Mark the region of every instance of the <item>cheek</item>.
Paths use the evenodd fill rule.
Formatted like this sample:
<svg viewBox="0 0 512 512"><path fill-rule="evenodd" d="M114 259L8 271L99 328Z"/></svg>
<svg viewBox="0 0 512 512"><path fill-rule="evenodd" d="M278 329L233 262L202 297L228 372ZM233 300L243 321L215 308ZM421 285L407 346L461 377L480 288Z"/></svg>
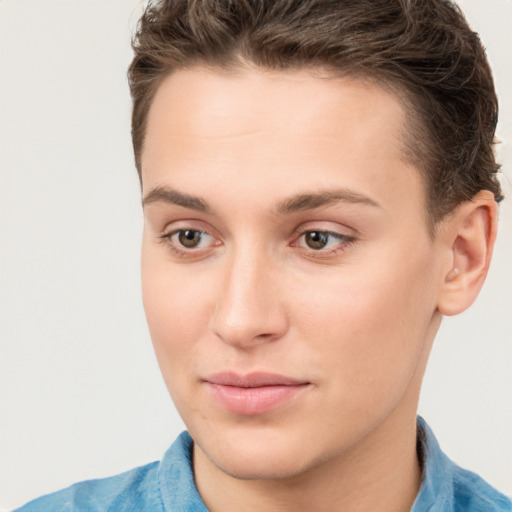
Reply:
<svg viewBox="0 0 512 512"><path fill-rule="evenodd" d="M204 279L190 279L190 273L181 271L179 266L174 265L167 261L152 255L150 250L143 251L142 262L142 290L144 307L154 349L166 383L170 386L172 380L176 380L195 364L197 341L203 338L212 309L208 296L209 287Z"/></svg>
<svg viewBox="0 0 512 512"><path fill-rule="evenodd" d="M301 314L295 319L301 323L302 337L308 341L317 364L326 370L326 374L333 386L333 396L353 397L355 404L358 400L376 402L387 398L392 399L406 388L415 371L424 347L427 332L435 309L430 294L429 276L422 261L410 262L408 266L395 264L391 258L387 265L380 264L378 269L367 268L359 272L354 268L343 270L327 279L312 292L310 284L304 282L302 292L296 290L297 294L305 299L300 301Z"/></svg>

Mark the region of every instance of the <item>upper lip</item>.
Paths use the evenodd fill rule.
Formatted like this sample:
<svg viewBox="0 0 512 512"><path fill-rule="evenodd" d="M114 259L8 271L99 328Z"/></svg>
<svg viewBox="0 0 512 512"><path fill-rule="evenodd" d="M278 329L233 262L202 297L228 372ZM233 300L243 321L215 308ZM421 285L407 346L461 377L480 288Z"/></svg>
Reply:
<svg viewBox="0 0 512 512"><path fill-rule="evenodd" d="M304 380L300 380L286 376L274 373L260 372L254 372L244 375L233 372L219 372L207 376L204 380L211 384L246 388L270 386L289 386L309 384L309 382Z"/></svg>

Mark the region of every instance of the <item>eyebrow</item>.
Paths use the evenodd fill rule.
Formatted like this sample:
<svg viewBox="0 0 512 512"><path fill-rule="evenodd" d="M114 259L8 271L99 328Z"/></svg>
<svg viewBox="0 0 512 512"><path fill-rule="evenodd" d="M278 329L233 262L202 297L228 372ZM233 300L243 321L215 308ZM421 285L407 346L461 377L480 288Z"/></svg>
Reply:
<svg viewBox="0 0 512 512"><path fill-rule="evenodd" d="M206 202L202 198L183 193L165 186L157 186L150 191L144 198L142 202L143 206L157 202L161 202L180 206L205 213L211 213L211 209Z"/></svg>
<svg viewBox="0 0 512 512"><path fill-rule="evenodd" d="M348 189L332 190L315 193L300 194L287 199L281 202L276 206L275 211L279 214L288 214L296 212L310 210L327 206L336 203L363 204L378 208L382 208L380 204L367 196ZM144 206L150 204L157 202L161 202L180 206L205 213L212 213L212 210L205 200L199 197L183 193L166 186L157 186L150 191L144 198L142 202Z"/></svg>
<svg viewBox="0 0 512 512"><path fill-rule="evenodd" d="M332 190L308 194L301 194L288 199L278 204L276 209L278 213L291 213L324 207L336 203L364 204L381 209L381 205L369 197L348 189Z"/></svg>

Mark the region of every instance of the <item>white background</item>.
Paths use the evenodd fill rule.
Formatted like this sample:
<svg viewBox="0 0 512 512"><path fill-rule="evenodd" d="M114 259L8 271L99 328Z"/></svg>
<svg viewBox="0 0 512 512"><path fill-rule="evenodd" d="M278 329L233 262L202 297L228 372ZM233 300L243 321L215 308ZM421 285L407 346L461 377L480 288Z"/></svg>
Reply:
<svg viewBox="0 0 512 512"><path fill-rule="evenodd" d="M139 246L142 224L138 185L129 136L130 102L125 72L131 57L129 37L142 9L138 0L0 0L0 339L0 507L7 509L80 480L111 475L159 458L183 427L169 399L153 354L140 299ZM461 465L478 472L500 489L512 495L512 150L512 30L512 0L464 0L459 2L486 44L501 98L500 159L504 164L503 186L509 199L502 203L500 232L491 274L474 308L459 317L446 319L436 342L424 385L420 410L432 426L446 452Z"/></svg>

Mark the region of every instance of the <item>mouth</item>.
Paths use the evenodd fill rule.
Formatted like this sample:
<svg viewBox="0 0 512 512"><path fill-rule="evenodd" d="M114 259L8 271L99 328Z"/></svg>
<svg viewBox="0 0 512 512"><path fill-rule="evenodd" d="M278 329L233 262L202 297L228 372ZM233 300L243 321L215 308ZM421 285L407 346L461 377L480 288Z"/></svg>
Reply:
<svg viewBox="0 0 512 512"><path fill-rule="evenodd" d="M220 372L208 376L204 381L212 395L219 405L233 413L248 416L253 416L265 413L284 405L312 386L310 382L296 379L281 375L272 373L257 372L245 375L241 375L231 372Z"/></svg>

